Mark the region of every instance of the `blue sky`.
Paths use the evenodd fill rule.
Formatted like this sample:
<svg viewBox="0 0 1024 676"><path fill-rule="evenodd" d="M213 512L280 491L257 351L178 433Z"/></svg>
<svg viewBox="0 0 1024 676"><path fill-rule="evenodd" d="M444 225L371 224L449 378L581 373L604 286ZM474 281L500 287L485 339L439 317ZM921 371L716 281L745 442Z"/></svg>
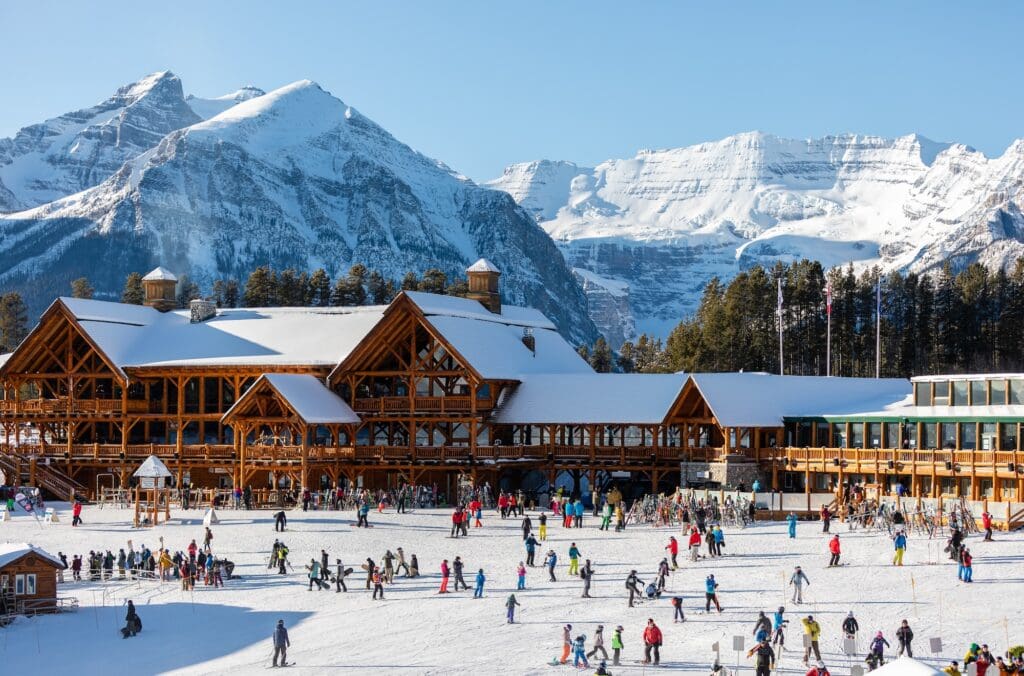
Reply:
<svg viewBox="0 0 1024 676"><path fill-rule="evenodd" d="M497 176L507 163L541 158L568 159L584 164L633 155L637 149L687 145L753 129L801 138L848 131L893 136L916 131L936 140L964 142L991 155L999 155L1013 138L1024 136L1024 39L1024 3L868 2L608 2L596 1L359 2L50 2L5 0L0 6L0 137L10 136L21 126L100 101L122 84L165 68L182 76L187 92L212 97L250 83L268 90L298 79L311 78L409 144L479 181Z"/></svg>

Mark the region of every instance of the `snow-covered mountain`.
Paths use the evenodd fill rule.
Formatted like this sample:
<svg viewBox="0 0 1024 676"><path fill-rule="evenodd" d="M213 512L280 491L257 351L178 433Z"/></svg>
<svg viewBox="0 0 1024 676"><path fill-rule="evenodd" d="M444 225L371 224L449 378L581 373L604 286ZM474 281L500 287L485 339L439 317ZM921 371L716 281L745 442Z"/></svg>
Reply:
<svg viewBox="0 0 1024 676"><path fill-rule="evenodd" d="M251 86L247 86L231 93L210 99L197 97L191 94L186 97L186 103L201 119L206 120L219 114L239 103L265 94L264 90Z"/></svg>
<svg viewBox="0 0 1024 676"><path fill-rule="evenodd" d="M322 266L335 276L357 261L394 278L436 266L455 276L482 255L502 269L502 292L507 302L531 305L546 313L572 340L591 342L598 334L586 311L586 296L549 236L506 194L477 186L441 163L417 153L364 116L309 81L300 81L262 95L250 97L203 121L198 118L214 108L200 105L194 112L175 89L192 123L167 133L96 186L29 210L0 216L0 285L22 289L35 308L67 290L70 279L86 274L103 296L118 293L127 273L160 264L208 286L217 276L244 279L258 264L309 269Z"/></svg>
<svg viewBox="0 0 1024 676"><path fill-rule="evenodd" d="M846 263L879 264L886 269L928 271L950 260L956 267L977 260L991 266L1009 266L1024 253L1024 140L1015 141L1000 158L989 158L964 145L935 143L915 134L895 139L849 135L810 140L789 140L755 132L683 148L640 152L631 159L606 161L591 169L564 162L539 161L511 166L489 186L508 192L535 217L558 244L585 284L595 322L614 344L643 331L664 335L681 317L695 308L704 286L714 275L726 280L751 264L810 258L829 266Z"/></svg>

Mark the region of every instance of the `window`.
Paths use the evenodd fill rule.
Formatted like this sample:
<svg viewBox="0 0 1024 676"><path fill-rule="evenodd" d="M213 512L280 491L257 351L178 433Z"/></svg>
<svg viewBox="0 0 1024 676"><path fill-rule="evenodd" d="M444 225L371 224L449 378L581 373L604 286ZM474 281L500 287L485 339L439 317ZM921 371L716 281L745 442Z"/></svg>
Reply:
<svg viewBox="0 0 1024 676"><path fill-rule="evenodd" d="M25 575L15 575L15 595L21 596L25 594Z"/></svg>
<svg viewBox="0 0 1024 676"><path fill-rule="evenodd" d="M739 438L738 443L736 447L746 449L751 447L751 432L750 428L739 428Z"/></svg>
<svg viewBox="0 0 1024 676"><path fill-rule="evenodd" d="M849 448L864 448L864 423L856 422L850 424L849 428L850 430L850 439Z"/></svg>
<svg viewBox="0 0 1024 676"><path fill-rule="evenodd" d="M995 446L996 432L996 423L982 423L980 432L981 436L981 450L994 450Z"/></svg>
<svg viewBox="0 0 1024 676"><path fill-rule="evenodd" d="M872 422L874 423L868 423L868 441L870 448L879 448L883 447L882 430L882 423Z"/></svg>
<svg viewBox="0 0 1024 676"><path fill-rule="evenodd" d="M815 445L818 447L834 447L830 441L829 433L830 427L828 423L822 422L818 422L816 430L816 440Z"/></svg>
<svg viewBox="0 0 1024 676"><path fill-rule="evenodd" d="M935 383L934 396L934 405L948 405L949 401L950 383L947 381L939 381Z"/></svg>
<svg viewBox="0 0 1024 676"><path fill-rule="evenodd" d="M832 423L832 447L839 448L846 448L846 427L845 423Z"/></svg>
<svg viewBox="0 0 1024 676"><path fill-rule="evenodd" d="M34 595L37 593L36 580L36 574L26 574L26 595Z"/></svg>
<svg viewBox="0 0 1024 676"><path fill-rule="evenodd" d="M976 434L977 432L977 427L975 423L960 423L960 448L966 450L975 450L977 446Z"/></svg>
<svg viewBox="0 0 1024 676"><path fill-rule="evenodd" d="M955 381L952 383L951 398L950 404L954 406L964 406L968 405L968 383L965 381Z"/></svg>
<svg viewBox="0 0 1024 676"><path fill-rule="evenodd" d="M922 434L921 448L926 449L937 449L937 434L936 423L925 423L921 425Z"/></svg>
<svg viewBox="0 0 1024 676"><path fill-rule="evenodd" d="M1006 380L993 380L989 382L990 394L990 403L993 405L1004 405L1006 402Z"/></svg>
<svg viewBox="0 0 1024 676"><path fill-rule="evenodd" d="M982 380L977 380L975 381L971 381L971 404L976 406L979 405L987 405L986 381Z"/></svg>
<svg viewBox="0 0 1024 676"><path fill-rule="evenodd" d="M920 382L914 384L915 394L915 405L920 406L930 406L932 402L931 395L931 382Z"/></svg>
<svg viewBox="0 0 1024 676"><path fill-rule="evenodd" d="M1009 394L1010 404L1024 404L1024 380L1017 379L1009 381Z"/></svg>
<svg viewBox="0 0 1024 676"><path fill-rule="evenodd" d="M1017 446L1017 434L1018 432L1016 423L999 423L1000 437L1000 449L1010 451L1016 450Z"/></svg>
<svg viewBox="0 0 1024 676"><path fill-rule="evenodd" d="M627 446L640 446L644 445L644 436L642 428L635 426L628 426L625 428L624 443Z"/></svg>
<svg viewBox="0 0 1024 676"><path fill-rule="evenodd" d="M914 449L919 449L917 437L917 423L909 423L904 426L904 438L907 442L903 445L907 448Z"/></svg>
<svg viewBox="0 0 1024 676"><path fill-rule="evenodd" d="M808 447L811 445L812 423L808 422L800 422L797 427L797 446L802 447Z"/></svg>
<svg viewBox="0 0 1024 676"><path fill-rule="evenodd" d="M942 448L951 450L956 448L957 436L957 425L954 423L942 423L941 426L942 444Z"/></svg>
<svg viewBox="0 0 1024 676"><path fill-rule="evenodd" d="M899 429L899 423L890 422L885 424L885 434L884 447L889 448L900 448Z"/></svg>
<svg viewBox="0 0 1024 676"><path fill-rule="evenodd" d="M0 590L6 592L9 586L9 575L3 575L0 579Z"/></svg>

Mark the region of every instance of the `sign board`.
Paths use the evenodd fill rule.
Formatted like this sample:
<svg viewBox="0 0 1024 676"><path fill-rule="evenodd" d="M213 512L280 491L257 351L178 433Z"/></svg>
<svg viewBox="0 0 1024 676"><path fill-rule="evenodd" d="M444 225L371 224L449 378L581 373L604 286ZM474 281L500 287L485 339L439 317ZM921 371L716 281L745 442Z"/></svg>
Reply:
<svg viewBox="0 0 1024 676"><path fill-rule="evenodd" d="M59 519L56 512L53 508L46 508L43 521L46 523L59 523Z"/></svg>
<svg viewBox="0 0 1024 676"><path fill-rule="evenodd" d="M929 643L930 649L933 654L940 654L942 651L942 643L941 638L930 638Z"/></svg>
<svg viewBox="0 0 1024 676"><path fill-rule="evenodd" d="M856 642L856 638L845 638L843 642L843 650L845 655L857 655Z"/></svg>
<svg viewBox="0 0 1024 676"><path fill-rule="evenodd" d="M966 666L965 672L967 676L977 676L978 667L976 662L972 662Z"/></svg>
<svg viewBox="0 0 1024 676"><path fill-rule="evenodd" d="M804 648L808 648L812 647L812 642L810 634L802 634L802 643Z"/></svg>
<svg viewBox="0 0 1024 676"><path fill-rule="evenodd" d="M210 468L209 472L216 474L227 474L230 472L225 468L220 467L216 467L214 468Z"/></svg>
<svg viewBox="0 0 1024 676"><path fill-rule="evenodd" d="M863 668L860 664L855 664L851 666L851 673L850 671L851 676L863 676L864 674Z"/></svg>
<svg viewBox="0 0 1024 676"><path fill-rule="evenodd" d="M140 477L139 482L140 488L144 489L153 489L157 488L157 479L148 477Z"/></svg>
<svg viewBox="0 0 1024 676"><path fill-rule="evenodd" d="M719 653L720 651L720 647L719 642L716 641L716 642L712 644L712 649L715 653Z"/></svg>
<svg viewBox="0 0 1024 676"><path fill-rule="evenodd" d="M744 650L744 636L734 636L732 640L733 650L740 651Z"/></svg>
<svg viewBox="0 0 1024 676"><path fill-rule="evenodd" d="M5 504L4 506L0 506L0 523L6 522L8 519L8 512Z"/></svg>

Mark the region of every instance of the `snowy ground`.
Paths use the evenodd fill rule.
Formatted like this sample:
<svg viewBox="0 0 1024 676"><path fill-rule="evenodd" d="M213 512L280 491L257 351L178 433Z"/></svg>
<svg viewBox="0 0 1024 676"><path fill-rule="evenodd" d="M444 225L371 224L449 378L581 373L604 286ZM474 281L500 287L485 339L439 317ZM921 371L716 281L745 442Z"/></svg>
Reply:
<svg viewBox="0 0 1024 676"><path fill-rule="evenodd" d="M291 512L286 540L296 572L282 577L265 568L274 535L270 512L226 512L214 529L214 553L233 559L243 580L230 581L225 589L200 588L188 595L177 583L75 582L62 586L61 594L77 596L83 606L79 613L20 620L0 633L2 662L9 673L40 667L47 673L245 673L270 665L270 631L280 617L290 629L295 673L410 674L519 674L574 673L572 666L546 666L560 651L561 625L567 621L590 638L597 623L604 623L606 648L617 623L625 627L624 665L613 673L642 674L640 635L648 617L654 617L665 634L661 669L707 674L713 642L721 641L723 663L735 665L732 636L743 635L749 647L757 610L771 611L784 603L791 623L780 673L801 675L799 617L812 612L823 626L822 648L834 674L849 674L850 659L840 656L839 623L853 609L861 623L860 651L869 631L883 630L889 640L903 617L911 621L918 656L927 656L927 638L942 637L944 659L961 658L969 641L988 642L995 653L1024 641L1024 534L997 534L996 542L984 545L976 535L968 543L975 555L975 583L958 583L955 566L940 556L941 543L912 536L904 568L890 567L891 543L883 534L837 530L843 535L845 567L827 570L826 542L817 523L801 523L795 540L787 539L784 524L765 523L743 530L727 530L725 558L684 563L670 580L670 589L685 596L687 622L673 625L669 598L627 609L622 580L632 567L651 580L672 529L641 526L619 533L598 531L595 518L579 531L550 524L547 544L559 553L558 583L550 583L541 568L530 569L515 626L504 623L504 602L515 585L515 565L524 558L518 520L503 521L490 512L468 539L449 539L449 512L434 510L399 515L371 513L372 529L354 529L352 512ZM202 512L172 512L172 523L149 530L131 529L129 510L87 508L83 527L72 529L68 511L60 511L61 523L41 527L23 514L0 526L0 540L25 541L67 554L124 547L128 539L156 548L160 535L175 550L203 537ZM384 602L372 601L359 576L358 564L397 547L418 555L423 579L396 579ZM300 567L323 548L355 569L348 594L308 591ZM483 600L472 600L470 591L438 597L439 562L457 555L466 560L467 580L482 566L488 578ZM567 550L573 540L596 565L592 599L580 599L581 582L566 575ZM798 563L812 580L803 606L797 608L784 597L783 584ZM136 639L122 640L119 634L126 598L135 599L145 629ZM710 571L718 578L724 613L703 615L703 580ZM742 673L753 673L747 659Z"/></svg>

